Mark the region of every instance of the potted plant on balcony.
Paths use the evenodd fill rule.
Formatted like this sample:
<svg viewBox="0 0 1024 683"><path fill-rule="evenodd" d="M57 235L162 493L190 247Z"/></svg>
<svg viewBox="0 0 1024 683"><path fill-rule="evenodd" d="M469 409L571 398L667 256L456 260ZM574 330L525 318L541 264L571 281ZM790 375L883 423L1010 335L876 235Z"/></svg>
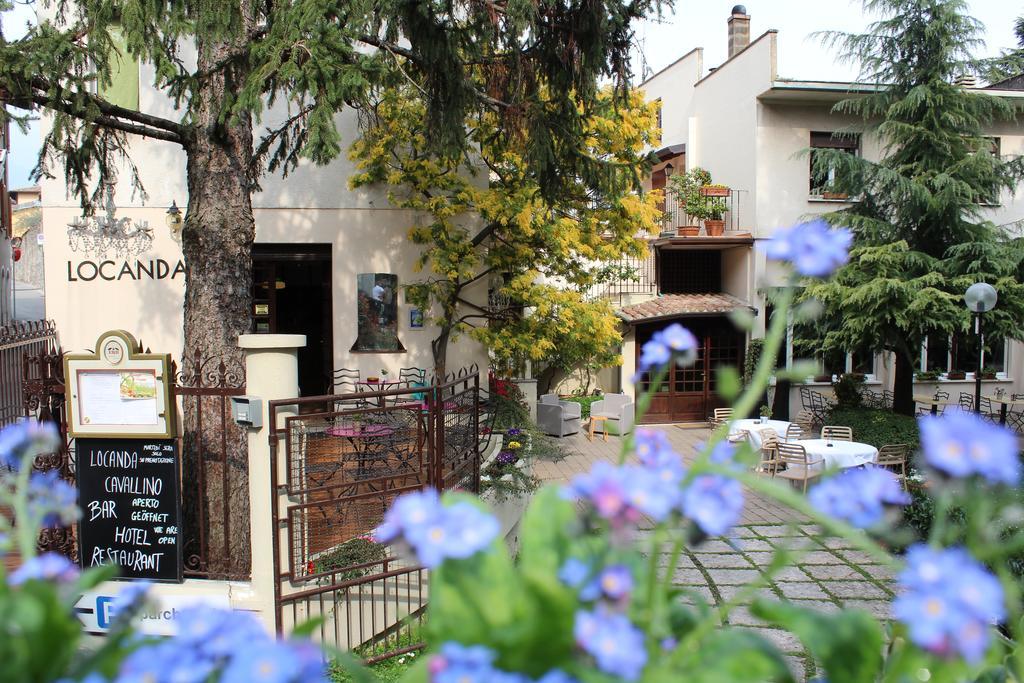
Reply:
<svg viewBox="0 0 1024 683"><path fill-rule="evenodd" d="M705 197L713 197L724 198L730 196L731 190L729 187L721 184L713 184L709 183L701 186L700 194Z"/></svg>
<svg viewBox="0 0 1024 683"><path fill-rule="evenodd" d="M726 201L720 197L708 196L704 196L704 225L707 236L723 236L725 227L724 215L728 208Z"/></svg>
<svg viewBox="0 0 1024 683"><path fill-rule="evenodd" d="M690 222L703 217L699 215L703 198L698 191L711 180L710 173L701 167L695 167L687 172L674 175L670 178L668 192L676 198L679 207L678 218L682 224L676 227L678 236L690 237L699 235L700 226Z"/></svg>

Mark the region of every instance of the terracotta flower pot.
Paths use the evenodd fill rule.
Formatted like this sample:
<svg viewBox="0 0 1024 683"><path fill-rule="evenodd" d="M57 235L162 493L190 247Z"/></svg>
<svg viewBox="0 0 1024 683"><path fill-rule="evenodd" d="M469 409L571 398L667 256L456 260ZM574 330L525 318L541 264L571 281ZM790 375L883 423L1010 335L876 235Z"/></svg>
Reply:
<svg viewBox="0 0 1024 683"><path fill-rule="evenodd" d="M698 236L700 228L694 225L688 226L682 226L677 228L677 232L678 236L689 237Z"/></svg>
<svg viewBox="0 0 1024 683"><path fill-rule="evenodd" d="M951 372L946 374L946 378L949 380L964 380L966 376L964 372Z"/></svg>
<svg viewBox="0 0 1024 683"><path fill-rule="evenodd" d="M700 189L700 195L707 197L726 197L730 196L731 188L723 187L715 187L705 186Z"/></svg>
<svg viewBox="0 0 1024 683"><path fill-rule="evenodd" d="M723 236L725 229L725 220L713 220L709 219L704 222L705 229L708 236Z"/></svg>
<svg viewBox="0 0 1024 683"><path fill-rule="evenodd" d="M838 200L844 200L848 199L848 194L840 192L823 192L821 196L823 199Z"/></svg>

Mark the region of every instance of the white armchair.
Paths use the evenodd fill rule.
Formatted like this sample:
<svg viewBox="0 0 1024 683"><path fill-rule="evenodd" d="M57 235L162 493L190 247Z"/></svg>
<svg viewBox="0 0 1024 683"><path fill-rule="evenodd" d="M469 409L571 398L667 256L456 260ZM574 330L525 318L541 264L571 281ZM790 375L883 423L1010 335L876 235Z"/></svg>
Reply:
<svg viewBox="0 0 1024 683"><path fill-rule="evenodd" d="M546 394L539 397L537 405L537 423L541 432L553 436L561 437L577 433L581 430L581 404L573 402L560 400L556 394Z"/></svg>
<svg viewBox="0 0 1024 683"><path fill-rule="evenodd" d="M634 404L631 398L624 394L605 394L603 398L591 404L591 416L603 417L607 420L600 420L593 426L596 432L603 433L607 427L609 433L621 435L627 434L632 430L634 423Z"/></svg>

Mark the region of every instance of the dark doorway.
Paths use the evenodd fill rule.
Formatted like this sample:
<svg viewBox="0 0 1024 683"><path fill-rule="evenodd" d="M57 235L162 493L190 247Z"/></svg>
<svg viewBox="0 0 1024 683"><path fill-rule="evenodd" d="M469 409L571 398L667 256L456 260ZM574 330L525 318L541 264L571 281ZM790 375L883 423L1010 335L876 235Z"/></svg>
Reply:
<svg viewBox="0 0 1024 683"><path fill-rule="evenodd" d="M742 367L745 348L745 333L739 330L725 316L687 318L676 321L667 320L636 326L636 348L638 359L641 348L657 330L664 328L673 322L679 322L696 336L699 342L697 358L692 365L682 368L671 366L667 377L653 397L643 421L649 423L660 423L705 420L714 408L723 407L725 403L717 394L717 368L724 366ZM648 390L650 380L646 372L637 385L637 392Z"/></svg>
<svg viewBox="0 0 1024 683"><path fill-rule="evenodd" d="M298 381L302 397L325 393L325 384L333 369L333 353L331 255L331 244L255 244L253 248L253 331L259 333L306 334L306 346L298 351Z"/></svg>

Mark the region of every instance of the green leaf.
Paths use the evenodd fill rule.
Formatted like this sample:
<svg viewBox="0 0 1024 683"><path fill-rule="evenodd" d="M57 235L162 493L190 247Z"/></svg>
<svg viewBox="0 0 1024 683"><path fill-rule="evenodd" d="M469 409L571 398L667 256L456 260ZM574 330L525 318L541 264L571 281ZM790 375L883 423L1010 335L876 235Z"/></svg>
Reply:
<svg viewBox="0 0 1024 683"><path fill-rule="evenodd" d="M644 681L670 682L681 681L679 672L686 671L685 683L758 683L769 681L792 683L793 677L782 654L768 641L753 631L741 629L720 629L701 640L694 650L680 658L676 656L653 662L649 674L645 674Z"/></svg>
<svg viewBox="0 0 1024 683"><path fill-rule="evenodd" d="M741 380L739 370L732 366L722 366L716 369L717 375L717 392L721 398L727 401L732 401L738 397L741 390Z"/></svg>
<svg viewBox="0 0 1024 683"><path fill-rule="evenodd" d="M306 638L311 637L314 633L326 620L322 617L316 617L307 620L295 626L290 632L292 636L299 638Z"/></svg>
<svg viewBox="0 0 1024 683"><path fill-rule="evenodd" d="M788 603L757 600L752 607L753 614L770 623L783 628L795 634L824 668L830 683L870 683L875 681L882 668L883 633L880 626L868 613L858 610L848 610L835 614L824 614Z"/></svg>

